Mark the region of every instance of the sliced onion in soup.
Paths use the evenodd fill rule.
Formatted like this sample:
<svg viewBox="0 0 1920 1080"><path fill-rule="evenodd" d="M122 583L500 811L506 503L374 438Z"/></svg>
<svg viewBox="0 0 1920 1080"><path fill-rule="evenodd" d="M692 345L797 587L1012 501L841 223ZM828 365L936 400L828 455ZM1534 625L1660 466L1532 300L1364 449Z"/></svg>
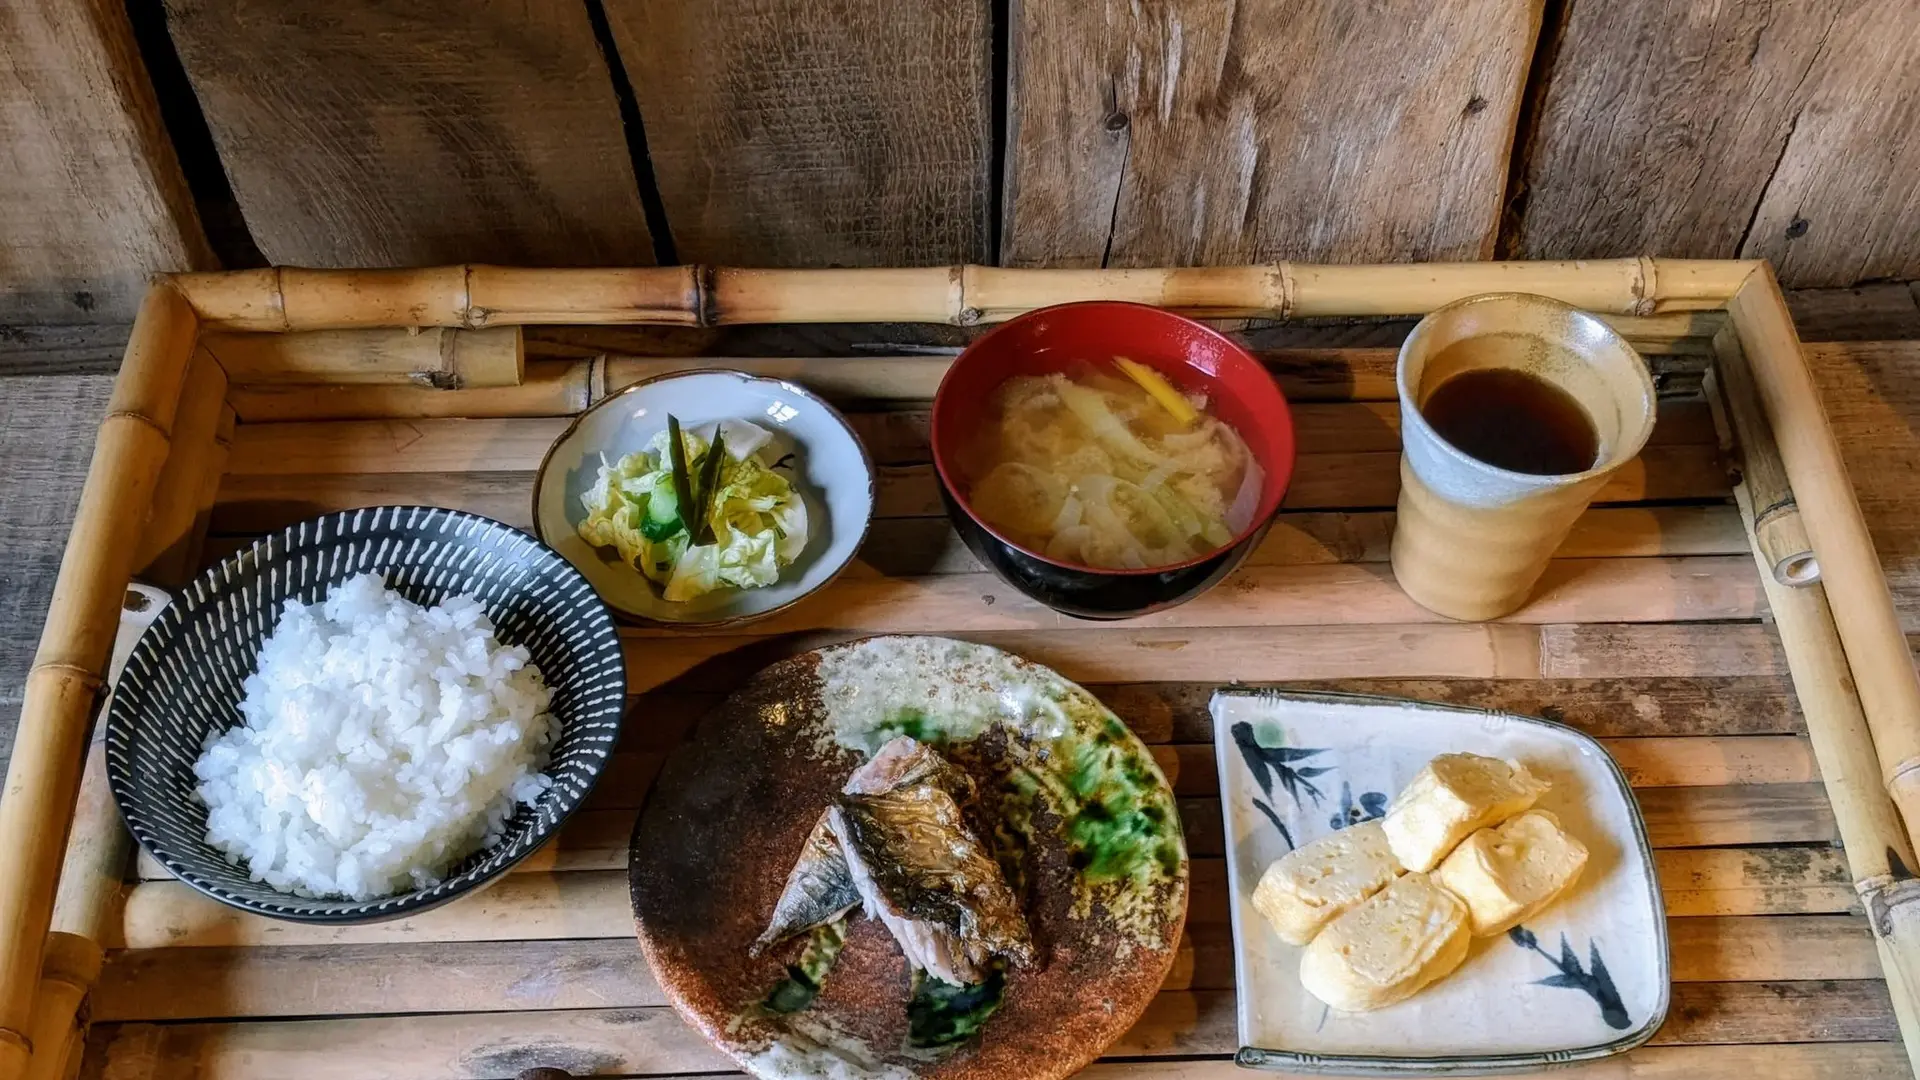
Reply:
<svg viewBox="0 0 1920 1080"><path fill-rule="evenodd" d="M1030 465L1017 462L1005 462L995 468L973 486L970 497L974 509L989 523L1013 533L1044 536L1051 532L1068 496L1068 486L1061 478Z"/></svg>

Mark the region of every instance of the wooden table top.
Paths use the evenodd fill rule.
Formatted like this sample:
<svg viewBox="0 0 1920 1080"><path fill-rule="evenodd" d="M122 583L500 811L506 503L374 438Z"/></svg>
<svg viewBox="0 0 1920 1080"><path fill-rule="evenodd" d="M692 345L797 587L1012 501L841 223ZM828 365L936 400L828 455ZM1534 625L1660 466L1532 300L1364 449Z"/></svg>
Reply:
<svg viewBox="0 0 1920 1080"><path fill-rule="evenodd" d="M1391 506L1392 410L1374 402L1302 405L1304 459L1287 521L1234 583L1167 615L1118 626L1071 625L1028 603L971 562L938 515L924 460L924 414L898 409L855 418L883 468L881 513L862 565L821 601L739 636L628 634L637 697L611 770L558 843L482 895L411 921L336 929L256 921L199 898L145 859L96 997L86 1075L121 1080L182 1077L506 1078L535 1065L608 1076L719 1074L734 1068L668 1008L633 941L624 872L626 835L652 773L692 720L745 672L797 648L880 629L939 631L1001 645L1052 665L1096 691L1151 744L1179 794L1193 858L1193 902L1177 968L1145 1018L1088 1076L1236 1077L1232 958L1216 775L1205 703L1211 687L1234 680L1359 689L1551 715L1600 737L1629 773L1647 818L1667 899L1676 982L1670 1019L1651 1045L1588 1074L1626 1077L1907 1077L1872 940L1855 901L1829 809L1699 399L1667 400L1654 447L1582 524L1537 602L1513 621L1485 625L1440 623L1403 600L1383 565ZM214 530L235 538L317 508L411 492L526 523L525 477L563 421L536 419L242 425ZM0 480L0 546L9 550L7 609L39 605L0 631L0 710L14 702L106 384L97 375L9 380L0 400L0 458L28 444L44 462ZM1909 480L1920 473L1920 342L1812 345L1808 351L1910 631L1920 624L1920 509Z"/></svg>

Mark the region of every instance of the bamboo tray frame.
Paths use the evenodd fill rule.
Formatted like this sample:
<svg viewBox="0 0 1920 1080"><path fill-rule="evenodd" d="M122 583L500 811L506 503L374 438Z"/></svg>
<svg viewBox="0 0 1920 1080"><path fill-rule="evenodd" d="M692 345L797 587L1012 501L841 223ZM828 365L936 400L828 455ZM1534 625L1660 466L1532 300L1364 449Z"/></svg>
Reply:
<svg viewBox="0 0 1920 1080"><path fill-rule="evenodd" d="M514 327L537 324L712 326L770 322L992 322L1050 304L1087 299L1132 300L1210 318L1417 315L1463 296L1496 291L1538 292L1604 315L1629 334L1705 345L1718 412L1740 445L1744 477L1735 490L1857 892L1863 900L1910 1056L1919 1048L1920 928L1910 835L1920 820L1920 688L1885 580L1773 271L1762 262L1638 258L1580 262L1325 266L1294 264L1191 269L1023 270L968 265L898 270L757 270L696 267L537 271L474 265L407 270L339 271L286 268L157 277L141 309L101 428L27 689L0 816L0 1078L65 1076L78 1067L90 991L107 945L132 942L140 912L125 907L128 839L88 760L87 745L127 584L137 570L162 581L191 572L227 463L238 403L252 412L312 415L314 383L330 384L320 416L381 416L393 382L462 387L467 415L511 415L514 401L570 413L605 391L608 371L594 365L581 382L527 373ZM462 415L442 412L417 390L405 416ZM253 940L245 927L228 931L235 945ZM490 904L511 904L512 889L503 886ZM1501 624L1460 628L1499 636Z"/></svg>

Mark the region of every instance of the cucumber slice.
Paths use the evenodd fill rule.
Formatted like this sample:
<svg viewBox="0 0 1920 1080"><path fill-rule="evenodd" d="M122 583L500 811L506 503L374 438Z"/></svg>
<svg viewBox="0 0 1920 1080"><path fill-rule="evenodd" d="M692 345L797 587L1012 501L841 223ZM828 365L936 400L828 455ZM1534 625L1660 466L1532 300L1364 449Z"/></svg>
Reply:
<svg viewBox="0 0 1920 1080"><path fill-rule="evenodd" d="M662 485L654 488L648 495L645 513L640 524L640 531L648 540L659 541L664 540L685 529L679 510L678 498L670 487Z"/></svg>

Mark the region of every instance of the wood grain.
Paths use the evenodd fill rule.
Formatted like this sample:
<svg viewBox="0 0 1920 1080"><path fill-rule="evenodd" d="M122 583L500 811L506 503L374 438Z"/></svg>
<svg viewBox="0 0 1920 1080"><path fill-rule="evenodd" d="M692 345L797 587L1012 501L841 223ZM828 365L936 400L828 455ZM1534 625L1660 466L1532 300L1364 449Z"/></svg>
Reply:
<svg viewBox="0 0 1920 1080"><path fill-rule="evenodd" d="M934 4L897 0L734 0L717 6L665 0L607 0L607 17L644 118L649 153L679 260L743 266L892 266L984 261L988 254L987 212L991 196L990 32L987 0Z"/></svg>
<svg viewBox="0 0 1920 1080"><path fill-rule="evenodd" d="M0 490L0 566L0 759L10 753L22 699L24 682L51 598L55 579L93 447L96 425L112 390L112 379L104 376L37 376L0 379L0 460L8 463Z"/></svg>
<svg viewBox="0 0 1920 1080"><path fill-rule="evenodd" d="M166 1021L214 1018L655 1006L667 1003L630 937L539 941L426 942L359 945L121 950L111 954L93 999L96 1021ZM1797 916L1672 918L1667 922L1674 974L1677 982L1849 980L1876 978L1880 972L1869 930L1860 915L1801 915ZM1230 929L1221 925L1199 925L1184 936L1167 990L1228 990L1235 984Z"/></svg>
<svg viewBox="0 0 1920 1080"><path fill-rule="evenodd" d="M323 512L409 499L485 514L525 530L531 527L532 472L508 471L514 455L531 449L523 432L487 425L514 421L422 421L400 433L385 453L370 445L310 446L283 461L243 456L237 448L219 498L214 529L224 533L265 532ZM1399 455L1390 451L1353 454L1306 454L1297 459L1295 474L1282 505L1286 510L1383 509L1394 506L1399 484ZM1600 505L1647 500L1705 500L1725 497L1729 485L1717 451L1705 446L1653 446L1612 474L1595 499ZM877 467L875 518L936 517L944 514L935 471L931 465ZM420 437L433 424L465 425L472 440L434 444ZM309 462L315 473L285 472L295 460ZM470 472L412 470L471 468Z"/></svg>
<svg viewBox="0 0 1920 1080"><path fill-rule="evenodd" d="M1920 158L1904 135L1920 120L1920 10L1902 0L1828 0L1790 5L1748 0L1715 4L1636 0L1624 3L1570 3L1525 162L1519 214L1508 245L1515 258L1566 258L1650 252L1676 256L1770 258L1784 281L1797 285L1850 285L1869 278L1920 276L1920 206L1903 194Z"/></svg>
<svg viewBox="0 0 1920 1080"><path fill-rule="evenodd" d="M1913 197L1911 179L1920 168L1920 149L1909 136L1920 122L1920 8L1904 0L1873 1L1803 5L1829 12L1829 24L1819 37L1784 144L1739 253L1772 261L1782 280L1797 285L1846 285L1872 278L1920 277L1920 202Z"/></svg>
<svg viewBox="0 0 1920 1080"><path fill-rule="evenodd" d="M404 5L341 5L318 0L170 1L167 22L250 230L264 256L274 263L327 267L431 265L472 261L527 265L648 265L654 259L609 75L582 6L432 0Z"/></svg>
<svg viewBox="0 0 1920 1080"><path fill-rule="evenodd" d="M652 1042L661 1032L634 1022L623 1009L593 1014L526 1013L526 1024L495 1028L468 1026L474 1036L493 1035L505 1052L469 1062L438 1057L453 1023L427 1026L420 1040L408 1040L404 1022L324 1022L305 1030L289 1025L214 1025L181 1027L102 1027L89 1039L89 1056L113 1067L87 1073L88 1080L172 1080L192 1076L215 1080L253 1080L255 1061L278 1068L328 1069L350 1064L357 1080L463 1080L509 1076L529 1061L570 1066L570 1071L606 1077L660 1076L658 1062L683 1050L679 1043ZM1593 1076L1615 1080L1735 1080L1849 1080L1864 1077L1904 1080L1912 1075L1896 1042L1834 1042L1733 1046L1648 1046L1598 1067ZM1245 1080L1245 1070L1226 1057L1172 1063L1158 1059L1098 1062L1078 1075L1092 1080ZM357 1054L348 1062L338 1049L360 1034L386 1034L363 1059ZM1524 1080L1549 1080L1566 1074L1553 1069L1519 1075Z"/></svg>
<svg viewBox="0 0 1920 1080"><path fill-rule="evenodd" d="M1479 680L1459 677L1426 679L1385 678L1285 683L1239 682L1243 688L1314 690L1381 695L1447 703L1539 716L1565 723L1596 737L1747 735L1797 734L1805 729L1785 675L1694 677L1641 677ZM1165 728L1168 742L1203 742L1213 738L1207 701L1219 687L1212 683L1131 682L1112 685L1093 684L1089 688L1137 731Z"/></svg>
<svg viewBox="0 0 1920 1080"><path fill-rule="evenodd" d="M432 941L487 941L625 937L632 932L625 870L509 873L487 890L458 904L397 921L343 926L278 922L229 908L176 881L151 881L133 887L126 902L124 948L342 945ZM1655 859L1670 917L1849 913L1859 910L1842 856L1830 847L1677 848L1657 851ZM1218 858L1194 858L1188 927L1228 925L1225 862Z"/></svg>
<svg viewBox="0 0 1920 1080"><path fill-rule="evenodd" d="M1580 2L1567 5L1565 29L1546 82L1524 174L1524 207L1511 242L1515 257L1558 258L1647 252L1704 257L1731 257L1739 253L1747 226L1788 135L1800 82L1807 74L1836 1L1779 5L1757 0L1702 5L1676 0L1636 0L1613 3Z"/></svg>
<svg viewBox="0 0 1920 1080"><path fill-rule="evenodd" d="M490 1076L539 1063L595 1071L708 1072L732 1064L667 1008L645 1007L349 1019L302 1023L210 1024L161 1029L129 1026L119 1034L127 1043L107 1049L124 1064L103 1077L168 1076L132 1070L123 1063L151 1054L166 1066L167 1059L198 1064L207 1076L222 1076L241 1063L276 1073L310 1070L348 1045L373 1058L356 1076L460 1078ZM1892 1011L1881 983L1855 980L1840 984L1694 983L1677 988L1669 1021L1654 1037L1654 1045L1712 1044L1768 1037L1800 1043L1871 1041L1890 1037ZM1230 1054L1236 1047L1233 992L1224 990L1163 991L1109 1053L1116 1058Z"/></svg>
<svg viewBox="0 0 1920 1080"><path fill-rule="evenodd" d="M1840 449L1907 630L1920 630L1920 497L1907 480L1920 469L1920 442L1913 433L1920 428L1920 385L1907 374L1920 364L1920 341L1806 346L1805 355L1840 445Z"/></svg>
<svg viewBox="0 0 1920 1080"><path fill-rule="evenodd" d="M1290 259L1340 262L1486 258L1492 254L1499 201L1519 100L1540 19L1540 5L1530 0L1453 0L1410 6L1355 5L1335 0L1254 0L1228 5L1166 0L1129 5L1015 0L1011 3L1008 150L1002 263L1018 266L1126 266L1219 264Z"/></svg>
<svg viewBox="0 0 1920 1080"><path fill-rule="evenodd" d="M3 0L0 9L0 187L0 323L125 323L134 318L150 274L160 271L213 268L214 263L140 57L124 5L107 0Z"/></svg>

